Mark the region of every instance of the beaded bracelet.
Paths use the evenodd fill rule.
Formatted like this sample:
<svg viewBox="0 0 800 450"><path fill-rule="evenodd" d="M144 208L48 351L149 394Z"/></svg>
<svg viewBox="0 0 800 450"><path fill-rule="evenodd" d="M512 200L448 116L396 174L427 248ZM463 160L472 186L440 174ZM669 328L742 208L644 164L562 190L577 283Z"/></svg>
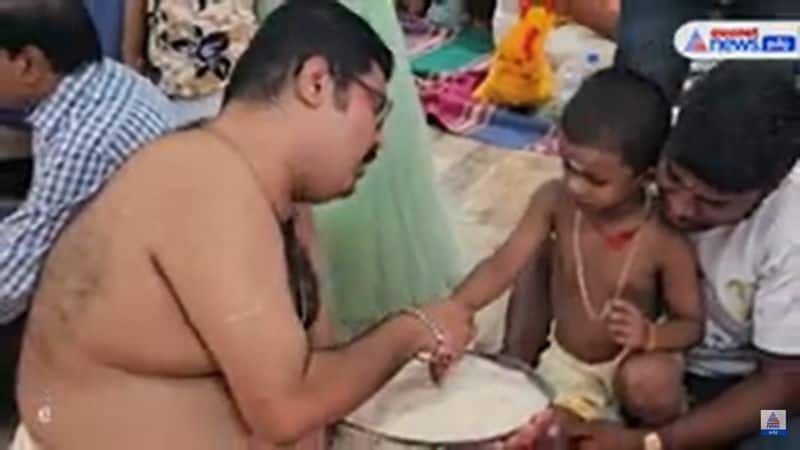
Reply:
<svg viewBox="0 0 800 450"><path fill-rule="evenodd" d="M441 349L445 347L446 342L446 338L444 333L440 326L424 312L417 308L404 308L399 311L400 314L407 314L417 319L425 325L434 337L436 344L436 350L433 352L421 352L416 355L417 359L424 362L430 362L433 358Z"/></svg>

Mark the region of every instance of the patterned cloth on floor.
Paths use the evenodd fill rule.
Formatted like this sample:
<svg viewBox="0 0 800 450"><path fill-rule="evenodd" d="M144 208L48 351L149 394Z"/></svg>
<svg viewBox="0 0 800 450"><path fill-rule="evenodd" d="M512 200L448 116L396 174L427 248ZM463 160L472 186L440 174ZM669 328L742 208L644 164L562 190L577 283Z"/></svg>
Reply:
<svg viewBox="0 0 800 450"><path fill-rule="evenodd" d="M449 132L469 137L488 144L511 149L539 150L538 142L551 128L550 122L537 117L531 111L518 111L479 101L472 97L472 93L488 72L488 64L492 49L492 35L484 30L464 29L457 33L419 18L404 15L402 22L407 50L412 59L411 63L423 108L429 120Z"/></svg>
<svg viewBox="0 0 800 450"><path fill-rule="evenodd" d="M399 16L404 36L407 53L409 57L413 58L439 46L453 35L453 30L439 25L434 24L426 20L410 14L400 14Z"/></svg>
<svg viewBox="0 0 800 450"><path fill-rule="evenodd" d="M512 149L519 149L536 151L540 148L538 144L551 128L551 123L535 116L532 112L518 111L479 101L472 97L472 92L486 75L488 68L488 60L484 60L475 65L455 72L431 75L426 77L417 77L417 86L424 109L430 121L450 132L472 138L491 145Z"/></svg>

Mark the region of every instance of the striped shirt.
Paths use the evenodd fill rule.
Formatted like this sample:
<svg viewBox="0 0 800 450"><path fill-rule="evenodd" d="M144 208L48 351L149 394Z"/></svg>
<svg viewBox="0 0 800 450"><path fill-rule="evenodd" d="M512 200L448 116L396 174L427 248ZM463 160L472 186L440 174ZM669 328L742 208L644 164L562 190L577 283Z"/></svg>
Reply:
<svg viewBox="0 0 800 450"><path fill-rule="evenodd" d="M28 119L33 131L34 172L30 190L24 203L13 213L0 221L0 324L7 323L23 313L34 290L44 257L66 224L135 150L147 142L170 130L173 122L167 98L147 80L116 62L106 60L86 66L61 80L54 92L38 104Z"/></svg>

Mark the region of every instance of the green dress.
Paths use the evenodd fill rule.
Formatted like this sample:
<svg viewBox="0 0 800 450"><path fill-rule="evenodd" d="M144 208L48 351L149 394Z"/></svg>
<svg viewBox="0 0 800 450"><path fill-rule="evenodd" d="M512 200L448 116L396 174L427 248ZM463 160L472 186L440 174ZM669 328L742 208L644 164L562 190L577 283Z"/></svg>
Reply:
<svg viewBox="0 0 800 450"><path fill-rule="evenodd" d="M393 51L396 59L396 70L388 86L388 92L394 103L394 107L384 126L382 138L383 147L378 160L373 163L351 197L315 208L314 215L317 238L327 265L323 279L326 291L332 302L331 315L339 338L346 338L361 331L389 313L404 307L424 303L448 292L463 274L461 256L443 199L435 184L431 142L412 77L401 31L392 0L340 0L371 24ZM262 18L278 0L261 0L258 11Z"/></svg>

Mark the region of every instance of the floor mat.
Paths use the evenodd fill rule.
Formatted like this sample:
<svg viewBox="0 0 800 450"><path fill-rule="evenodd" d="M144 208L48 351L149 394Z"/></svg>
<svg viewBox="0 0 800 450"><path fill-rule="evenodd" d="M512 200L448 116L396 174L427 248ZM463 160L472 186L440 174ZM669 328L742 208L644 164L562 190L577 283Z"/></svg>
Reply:
<svg viewBox="0 0 800 450"><path fill-rule="evenodd" d="M419 94L425 113L431 122L449 132L472 138L491 145L512 149L537 151L540 147L536 144L551 128L550 121L535 116L535 111L518 111L473 99L472 93L488 73L488 65L493 47L491 34L484 29L466 28L456 33L419 18L404 16L401 20L406 39L407 50L411 58L411 68L415 75Z"/></svg>

